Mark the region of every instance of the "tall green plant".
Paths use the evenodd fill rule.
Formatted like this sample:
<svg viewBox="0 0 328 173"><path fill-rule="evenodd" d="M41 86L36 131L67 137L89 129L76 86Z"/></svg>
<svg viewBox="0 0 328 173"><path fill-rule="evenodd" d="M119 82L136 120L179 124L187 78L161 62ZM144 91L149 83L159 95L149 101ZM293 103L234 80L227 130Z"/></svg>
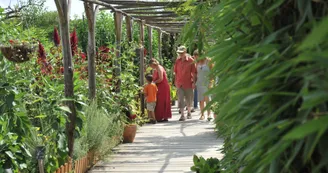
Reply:
<svg viewBox="0 0 328 173"><path fill-rule="evenodd" d="M78 158L84 157L89 151L96 153L100 158L110 153L112 148L119 142L123 131L123 125L120 120L120 113L108 113L99 107L96 102L92 102L89 106L86 107L85 114L85 122L82 129L82 136L76 140L75 145L75 157Z"/></svg>
<svg viewBox="0 0 328 173"><path fill-rule="evenodd" d="M214 111L218 114L216 121L220 134L225 140L223 152L225 156L221 162L226 172L237 172L241 167L244 172L310 172L328 172L328 151L326 150L328 130L328 117L327 113L328 89L327 67L328 33L327 3L322 1L309 1L295 0L287 1L223 0L219 2L214 1L198 2L191 14L191 21L185 30L184 38L187 40L195 35L199 36L199 48L214 40L214 45L208 44L209 49L207 56L212 57L215 65L212 71L213 75L220 76L220 84L214 87L211 92L214 96L212 101L220 104ZM202 35L202 28L209 28L210 36Z"/></svg>

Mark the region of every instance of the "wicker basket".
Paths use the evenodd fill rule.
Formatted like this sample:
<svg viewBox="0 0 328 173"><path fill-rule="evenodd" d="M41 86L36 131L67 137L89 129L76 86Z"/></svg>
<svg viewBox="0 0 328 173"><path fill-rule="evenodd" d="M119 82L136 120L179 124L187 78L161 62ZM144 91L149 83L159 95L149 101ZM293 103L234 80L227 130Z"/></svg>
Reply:
<svg viewBox="0 0 328 173"><path fill-rule="evenodd" d="M26 62L26 61L30 60L31 56L31 55L34 51L35 50L33 46L21 45L17 45L13 46L0 46L0 49L5 58L9 60L10 61L18 63Z"/></svg>

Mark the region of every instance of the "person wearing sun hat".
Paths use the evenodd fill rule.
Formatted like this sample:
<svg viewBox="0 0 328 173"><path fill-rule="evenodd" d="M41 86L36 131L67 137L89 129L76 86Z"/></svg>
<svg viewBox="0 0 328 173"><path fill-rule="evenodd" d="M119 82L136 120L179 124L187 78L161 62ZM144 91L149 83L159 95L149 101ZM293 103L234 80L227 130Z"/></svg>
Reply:
<svg viewBox="0 0 328 173"><path fill-rule="evenodd" d="M187 55L187 50L185 46L180 46L177 51L178 55L178 57L174 65L175 80L175 84L177 89L178 95L178 106L180 110L181 114L179 121L184 121L185 119L184 110L185 104L187 107L187 119L191 119L191 110L193 99L193 89L195 88L196 74L196 67L194 61L194 60L188 53Z"/></svg>

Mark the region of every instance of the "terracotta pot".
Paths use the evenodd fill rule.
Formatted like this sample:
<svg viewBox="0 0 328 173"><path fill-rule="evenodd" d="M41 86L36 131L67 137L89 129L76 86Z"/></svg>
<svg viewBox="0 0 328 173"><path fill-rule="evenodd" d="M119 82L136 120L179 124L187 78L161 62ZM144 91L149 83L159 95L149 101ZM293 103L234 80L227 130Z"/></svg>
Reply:
<svg viewBox="0 0 328 173"><path fill-rule="evenodd" d="M123 142L126 143L132 143L134 140L136 133L137 129L137 125L135 124L129 124L131 125L126 125L124 129L123 138Z"/></svg>

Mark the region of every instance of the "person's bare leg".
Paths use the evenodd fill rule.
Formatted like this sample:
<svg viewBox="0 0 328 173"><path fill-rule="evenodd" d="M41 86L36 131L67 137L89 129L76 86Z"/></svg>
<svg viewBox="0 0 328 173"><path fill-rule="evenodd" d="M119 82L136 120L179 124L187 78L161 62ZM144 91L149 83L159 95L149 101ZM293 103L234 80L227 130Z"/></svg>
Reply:
<svg viewBox="0 0 328 173"><path fill-rule="evenodd" d="M205 99L204 99L206 103L206 107L208 105L209 101L209 97L207 96L205 96ZM211 112L209 108L207 111L208 118L212 117L210 116L210 112Z"/></svg>
<svg viewBox="0 0 328 173"><path fill-rule="evenodd" d="M150 111L148 109L147 111L148 117L151 121L152 116Z"/></svg>
<svg viewBox="0 0 328 173"><path fill-rule="evenodd" d="M151 115L151 117L152 117L155 122L156 120L155 116L154 111L150 111Z"/></svg>
<svg viewBox="0 0 328 173"><path fill-rule="evenodd" d="M201 118L204 119L202 118L204 115L204 111L203 113L204 107L204 100L202 100L201 102L200 100L200 104Z"/></svg>
<svg viewBox="0 0 328 173"><path fill-rule="evenodd" d="M203 100L201 101L200 102L200 109L203 114L204 106L204 100Z"/></svg>

